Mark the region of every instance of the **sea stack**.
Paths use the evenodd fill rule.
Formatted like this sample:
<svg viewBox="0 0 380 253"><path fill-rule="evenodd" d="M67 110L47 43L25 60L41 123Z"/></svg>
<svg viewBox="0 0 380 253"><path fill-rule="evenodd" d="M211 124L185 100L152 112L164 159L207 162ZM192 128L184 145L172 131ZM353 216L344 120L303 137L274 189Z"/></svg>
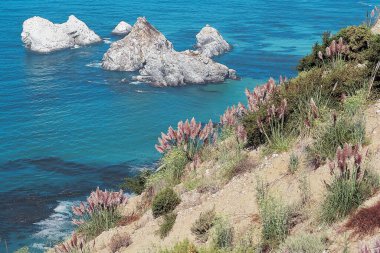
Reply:
<svg viewBox="0 0 380 253"><path fill-rule="evenodd" d="M77 18L72 14L65 23L59 24L55 24L48 20L37 16L27 19L23 24L23 30L21 34L21 38L26 47L33 51L41 53L47 53L76 46L82 46L100 42L103 40L82 21Z"/></svg>
<svg viewBox="0 0 380 253"><path fill-rule="evenodd" d="M119 35L126 35L130 33L132 29L132 26L124 21L122 21L113 29L112 34Z"/></svg>
<svg viewBox="0 0 380 253"><path fill-rule="evenodd" d="M218 63L196 51L187 50L183 52L179 52L175 51L171 42L167 40L165 36L154 27L144 18L140 17L134 25L130 33L122 39L111 44L110 49L103 55L102 66L104 69L116 71L139 71L139 75L134 77L135 80L151 83L156 86L178 86L188 84L200 84L217 82L221 82L229 78L236 79L236 72L223 65Z"/></svg>
<svg viewBox="0 0 380 253"><path fill-rule="evenodd" d="M223 54L228 51L232 48L227 41L225 41L218 31L218 30L208 25L206 25L196 36L197 42L196 47L197 51L198 51L203 55L210 58L216 56Z"/></svg>

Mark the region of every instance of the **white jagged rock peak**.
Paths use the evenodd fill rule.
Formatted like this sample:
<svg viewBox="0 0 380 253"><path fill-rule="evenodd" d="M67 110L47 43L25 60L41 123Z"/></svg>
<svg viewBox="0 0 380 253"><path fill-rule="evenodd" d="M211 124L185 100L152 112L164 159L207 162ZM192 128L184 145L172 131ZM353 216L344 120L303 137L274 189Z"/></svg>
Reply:
<svg viewBox="0 0 380 253"><path fill-rule="evenodd" d="M126 35L130 33L132 29L132 26L124 21L122 21L113 29L112 34L119 35Z"/></svg>
<svg viewBox="0 0 380 253"><path fill-rule="evenodd" d="M21 38L26 47L33 51L41 53L47 53L76 46L82 46L100 42L103 40L82 21L78 19L72 14L65 23L59 24L55 24L48 20L37 16L27 19L23 24L23 30L21 34Z"/></svg>
<svg viewBox="0 0 380 253"><path fill-rule="evenodd" d="M197 51L198 51L203 55L210 58L216 56L223 54L228 51L231 50L231 47L227 41L225 41L218 31L218 30L208 25L206 25L206 26L202 28L200 32L196 35L197 42L196 47Z"/></svg>
<svg viewBox="0 0 380 253"><path fill-rule="evenodd" d="M176 86L188 84L199 84L217 82L221 82L228 78L236 79L236 74L235 70L230 69L224 65L218 63L196 51L187 50L183 52L179 52L175 51L171 42L167 40L165 36L155 28L144 18L140 17L137 20L130 33L122 39L111 44L110 49L103 55L102 66L104 69L116 71L139 71L139 75L134 77L136 81L147 82L157 86Z"/></svg>

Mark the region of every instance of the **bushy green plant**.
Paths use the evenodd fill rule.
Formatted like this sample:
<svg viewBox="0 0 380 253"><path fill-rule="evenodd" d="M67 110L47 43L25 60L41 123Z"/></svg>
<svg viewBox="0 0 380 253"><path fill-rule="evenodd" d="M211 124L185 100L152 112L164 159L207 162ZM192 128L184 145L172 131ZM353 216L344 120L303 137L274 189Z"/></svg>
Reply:
<svg viewBox="0 0 380 253"><path fill-rule="evenodd" d="M290 209L278 200L270 196L267 191L265 184L259 180L258 180L256 189L257 193L257 199L262 226L261 236L262 238L262 243L265 248L275 249L287 236L289 232L290 222L290 216L291 212Z"/></svg>
<svg viewBox="0 0 380 253"><path fill-rule="evenodd" d="M234 235L234 230L233 228L228 221L222 218L219 218L215 220L215 224L214 224L212 236L213 244L216 248L221 249L231 249L233 243Z"/></svg>
<svg viewBox="0 0 380 253"><path fill-rule="evenodd" d="M298 71L307 71L311 69L316 66L320 66L322 64L322 60L318 57L318 52L320 51L324 51L326 47L330 44L331 40L331 33L329 32L324 32L322 36L322 44L316 43L314 44L312 48L312 52L308 55L302 58L299 63L297 67Z"/></svg>
<svg viewBox="0 0 380 253"><path fill-rule="evenodd" d="M299 157L295 154L293 152L290 156L290 158L288 168L289 172L293 174L296 172L299 166Z"/></svg>
<svg viewBox="0 0 380 253"><path fill-rule="evenodd" d="M319 253L323 252L326 248L326 244L324 239L320 236L315 235L311 234L298 234L300 235L289 236L280 246L278 252L284 253L287 252L311 253Z"/></svg>
<svg viewBox="0 0 380 253"><path fill-rule="evenodd" d="M156 218L162 215L172 212L181 201L178 195L174 191L172 188L166 188L162 190L154 197L152 204L152 208L153 216Z"/></svg>
<svg viewBox="0 0 380 253"><path fill-rule="evenodd" d="M124 190L128 190L137 194L138 195L142 193L145 189L146 187L146 183L148 179L152 174L153 172L150 170L145 169L141 171L135 176L133 177L127 177L125 178L123 183L119 186Z"/></svg>
<svg viewBox="0 0 380 253"><path fill-rule="evenodd" d="M343 111L348 114L348 115L353 116L360 112L364 107L367 101L367 92L365 89L361 89L357 91L352 95L347 97L343 102Z"/></svg>
<svg viewBox="0 0 380 253"><path fill-rule="evenodd" d="M104 210L100 211L94 212L92 216L84 223L80 225L79 224L77 231L81 234L85 236L87 238L93 238L97 236L104 231L106 231L116 226L118 221L120 220L122 216L120 214L117 210Z"/></svg>
<svg viewBox="0 0 380 253"><path fill-rule="evenodd" d="M366 173L362 181L358 181L356 177L356 173L353 173L349 178L345 179L335 178L332 183L328 187L327 194L322 206L322 220L328 223L336 222L335 221L345 217L358 207L365 200L370 196L374 188L373 182L373 178L370 178L370 174Z"/></svg>
<svg viewBox="0 0 380 253"><path fill-rule="evenodd" d="M308 147L308 156L310 161L317 167L318 167L326 161L326 159L331 159L333 158L338 147L346 143L362 144L365 140L365 124L364 120L362 116L351 117L341 116L337 116L336 120L334 115L333 116L331 122L323 127L317 132L315 136L315 140L314 144Z"/></svg>
<svg viewBox="0 0 380 253"><path fill-rule="evenodd" d="M348 49L345 53L346 59L348 61L354 61L358 63L367 63L371 66L379 60L380 41L379 36L372 33L368 27L363 25L359 26L351 26L341 29L337 34L332 36L330 32L323 33L322 44L316 43L313 47L311 53L300 60L298 67L297 67L299 71L307 71L311 69L316 66L321 66L323 62L318 55L318 51L325 52L326 47L328 47L333 40L337 41L341 38L346 44Z"/></svg>
<svg viewBox="0 0 380 253"><path fill-rule="evenodd" d="M339 39L341 36L347 44L349 49L349 51L347 55L349 60L355 60L359 62L365 61L365 51L369 49L371 39L373 35L369 28L365 26L361 25L362 26L349 26L340 30L332 39Z"/></svg>
<svg viewBox="0 0 380 253"><path fill-rule="evenodd" d="M191 232L195 235L197 240L201 242L205 242L208 240L209 234L210 229L214 226L216 217L216 214L214 209L213 209L206 212L200 214L199 218L194 222L191 228Z"/></svg>
<svg viewBox="0 0 380 253"><path fill-rule="evenodd" d="M177 243L172 247L174 248L161 250L160 249L159 253L199 253L199 252L193 243L186 239L186 240Z"/></svg>
<svg viewBox="0 0 380 253"><path fill-rule="evenodd" d="M159 234L161 239L162 239L168 236L168 235L172 229L175 223L177 215L173 213L169 213L169 214L164 215L164 218L161 224L160 225L160 229L159 227L158 234Z"/></svg>
<svg viewBox="0 0 380 253"><path fill-rule="evenodd" d="M181 149L177 148L174 148L171 150L163 156L162 161L163 169L168 171L171 176L171 178L174 183L178 183L182 177L183 171L189 160L187 156L186 152Z"/></svg>
<svg viewBox="0 0 380 253"><path fill-rule="evenodd" d="M343 148L338 147L336 154L336 162L330 162L329 166L331 171L335 176L331 184L326 184L327 189L327 193L323 203L321 217L324 222L331 223L345 217L354 210L365 200L370 196L378 185L378 177L373 178L373 174L369 173L363 167L363 158L358 146L357 144L354 148L346 143Z"/></svg>

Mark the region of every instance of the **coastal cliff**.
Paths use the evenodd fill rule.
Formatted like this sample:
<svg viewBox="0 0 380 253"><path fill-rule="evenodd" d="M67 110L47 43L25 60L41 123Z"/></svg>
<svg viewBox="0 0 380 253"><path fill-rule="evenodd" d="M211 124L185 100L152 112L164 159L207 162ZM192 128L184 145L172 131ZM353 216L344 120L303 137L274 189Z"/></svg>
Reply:
<svg viewBox="0 0 380 253"><path fill-rule="evenodd" d="M179 122L176 128L170 127L159 139L155 149L163 155L156 172L143 171L135 177L125 179L124 188L137 194L127 200L120 193L97 191L91 195L88 201L74 208L78 230L68 241L57 246L50 252L173 252L177 253L204 252L375 252L379 242L376 237L380 231L378 208L380 204L379 186L380 160L380 102L379 98L380 36L372 32L368 25L346 27L336 34L325 34L321 44L316 44L309 55L301 59L298 69L299 76L289 79L282 77L277 81L272 78L266 83L246 92L247 101L228 107L217 123L198 122L194 119ZM137 27L160 45L159 49L172 55L177 53L161 33L149 26L145 19L140 19L123 42L117 42L111 48L123 48L136 34ZM145 53L134 55L131 61L123 62L123 69L130 71L142 68L151 73L143 63L146 59ZM163 72L154 76L167 85L178 85ZM108 52L103 63L111 69L113 59L112 52ZM157 49L141 47L141 52Z"/></svg>

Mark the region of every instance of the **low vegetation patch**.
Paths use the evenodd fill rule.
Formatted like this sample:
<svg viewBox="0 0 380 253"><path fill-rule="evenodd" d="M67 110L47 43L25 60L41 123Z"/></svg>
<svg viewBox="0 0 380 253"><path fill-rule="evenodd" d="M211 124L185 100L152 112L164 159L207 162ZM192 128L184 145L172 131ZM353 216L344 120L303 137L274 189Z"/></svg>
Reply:
<svg viewBox="0 0 380 253"><path fill-rule="evenodd" d="M288 169L291 174L294 174L297 170L299 166L299 158L296 154L292 153L290 156L289 165L288 164Z"/></svg>
<svg viewBox="0 0 380 253"><path fill-rule="evenodd" d="M191 228L191 232L195 235L196 239L201 242L205 242L208 240L209 234L210 229L214 226L216 219L216 214L214 209L213 209L206 212L200 214L199 218L195 221Z"/></svg>
<svg viewBox="0 0 380 253"><path fill-rule="evenodd" d="M331 171L335 176L331 184L326 184L327 190L327 194L322 205L322 220L328 223L331 223L345 217L353 211L365 200L371 195L376 187L378 187L378 180L373 178L374 175L365 170L363 164L363 158L358 145L357 144L354 148L346 143L343 148L339 147L336 154L336 162L332 162L329 164Z"/></svg>
<svg viewBox="0 0 380 253"><path fill-rule="evenodd" d="M319 253L324 252L326 248L326 239L320 236L311 234L300 234L298 235L290 236L281 244L279 248L279 252L286 253L286 252Z"/></svg>
<svg viewBox="0 0 380 253"><path fill-rule="evenodd" d="M333 159L335 155L337 148L342 146L346 143L363 144L365 141L365 125L364 120L362 116L351 117L341 116L340 117L335 114L333 114L330 122L326 125L322 126L315 136L315 143L308 148L308 154L310 162L317 168L324 163L328 159Z"/></svg>
<svg viewBox="0 0 380 253"><path fill-rule="evenodd" d="M132 177L126 177L120 187L125 190L130 191L139 195L144 191L146 187L146 183L148 179L153 173L151 170L141 170L136 176Z"/></svg>
<svg viewBox="0 0 380 253"><path fill-rule="evenodd" d="M160 229L159 227L158 233L161 239L162 239L168 236L168 235L172 229L175 223L177 215L173 213L169 213L169 214L164 215L162 223L160 225Z"/></svg>
<svg viewBox="0 0 380 253"><path fill-rule="evenodd" d="M234 230L230 223L226 220L222 218L215 219L215 223L213 227L212 237L212 241L215 248L222 249L231 249L232 245L233 245L234 235Z"/></svg>
<svg viewBox="0 0 380 253"><path fill-rule="evenodd" d="M132 241L130 235L125 233L123 234L121 234L117 233L111 237L110 246L109 246L112 253L114 253L120 250L121 248L126 247L127 247L132 244Z"/></svg>
<svg viewBox="0 0 380 253"><path fill-rule="evenodd" d="M156 218L162 215L168 214L168 213L172 212L181 201L178 195L174 191L172 188L167 188L162 190L155 196L153 200L152 207L153 216Z"/></svg>
<svg viewBox="0 0 380 253"><path fill-rule="evenodd" d="M259 207L259 212L261 220L262 226L261 234L262 240L262 247L265 249L275 249L286 238L289 233L291 222L291 213L290 209L278 200L270 196L267 191L266 186L262 182L258 182L257 193L257 199Z"/></svg>

